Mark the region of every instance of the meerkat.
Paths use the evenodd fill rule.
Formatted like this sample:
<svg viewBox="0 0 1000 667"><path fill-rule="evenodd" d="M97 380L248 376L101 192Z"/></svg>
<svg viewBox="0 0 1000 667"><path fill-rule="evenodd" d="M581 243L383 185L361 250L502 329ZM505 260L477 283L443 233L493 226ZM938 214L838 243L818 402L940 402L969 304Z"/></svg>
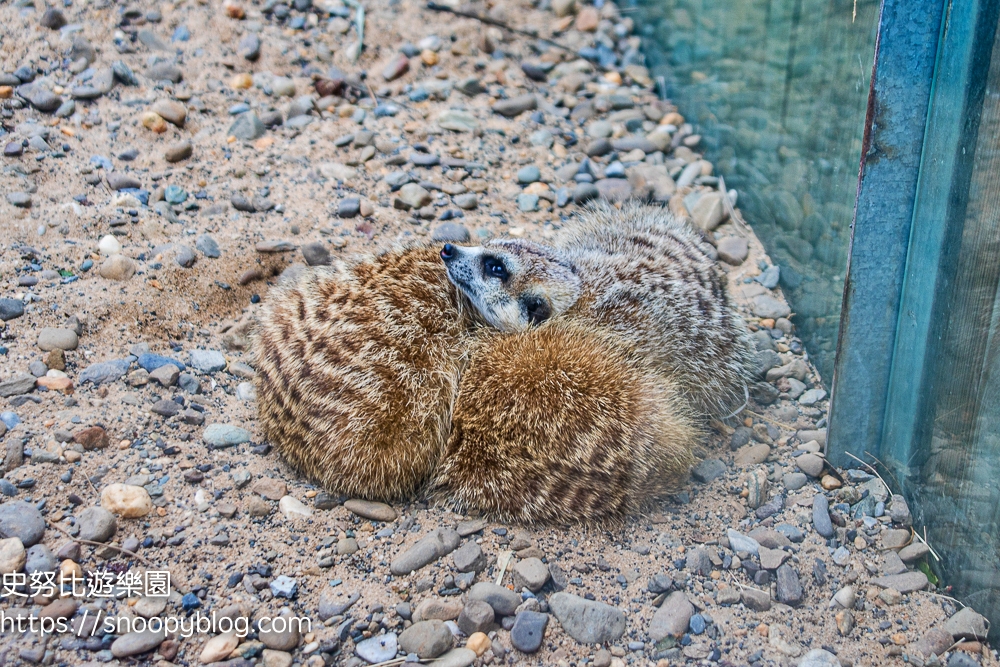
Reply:
<svg viewBox="0 0 1000 667"><path fill-rule="evenodd" d="M441 458L450 430L452 409L469 346L467 338L468 323L456 291L447 278L437 248L415 247L390 250L376 256L306 271L295 281L272 288L260 315L253 340L259 417L263 432L288 462L332 492L370 499L393 500L413 495L428 479Z"/></svg>
<svg viewBox="0 0 1000 667"><path fill-rule="evenodd" d="M614 523L641 509L660 495L677 490L686 479L693 460L692 449L701 436L695 414L673 383L654 371L612 332L599 330L580 321L552 320L530 329L480 336L462 380L453 415L452 431L433 487L463 507L475 508L496 519L521 523Z"/></svg>
<svg viewBox="0 0 1000 667"><path fill-rule="evenodd" d="M607 204L591 209L574 229L562 237L554 247L517 239L496 239L476 248L446 244L441 252L450 280L458 287L481 321L503 332L519 332L558 316L581 318L612 330L670 378L705 416L723 416L745 402L754 366L754 346L744 323L732 307L721 273L694 230L662 208L628 204L618 210Z"/></svg>

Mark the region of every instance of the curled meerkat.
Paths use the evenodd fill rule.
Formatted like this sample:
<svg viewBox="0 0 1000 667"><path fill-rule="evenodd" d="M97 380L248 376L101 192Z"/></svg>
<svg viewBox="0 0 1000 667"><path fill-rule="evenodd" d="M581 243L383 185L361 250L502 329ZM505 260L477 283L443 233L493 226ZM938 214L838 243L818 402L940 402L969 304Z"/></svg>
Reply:
<svg viewBox="0 0 1000 667"><path fill-rule="evenodd" d="M294 282L274 288L267 297L253 340L260 424L266 436L288 462L331 491L369 499L392 500L411 496L427 481L440 459L451 428L451 413L468 350L468 319L461 310L457 293L447 279L436 248L416 247L391 250L370 258L307 271Z"/></svg>
<svg viewBox="0 0 1000 667"><path fill-rule="evenodd" d="M700 437L696 415L673 383L651 369L617 335L580 322L554 320L524 331L482 335L464 373L453 415L452 431L434 484L459 503L505 521L570 523L615 521L644 508L654 498L680 488L693 462L692 449Z"/></svg>
<svg viewBox="0 0 1000 667"><path fill-rule="evenodd" d="M743 321L732 308L721 273L693 229L664 209L631 204L618 210L608 204L591 209L580 223L554 247L516 239L497 239L478 247L445 246L441 253L450 279L468 300L481 320L500 331L517 332L558 316L581 318L613 330L679 385L699 410L714 417L725 414L744 402L754 365L753 345Z"/></svg>

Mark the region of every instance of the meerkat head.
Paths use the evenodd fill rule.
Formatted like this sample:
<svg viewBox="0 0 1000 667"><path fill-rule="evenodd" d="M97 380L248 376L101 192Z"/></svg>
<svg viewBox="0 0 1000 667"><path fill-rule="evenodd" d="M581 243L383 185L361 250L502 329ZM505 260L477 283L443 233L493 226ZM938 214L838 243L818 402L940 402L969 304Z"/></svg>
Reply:
<svg viewBox="0 0 1000 667"><path fill-rule="evenodd" d="M446 265L449 278L468 299L482 318L493 327L503 331L521 331L567 311L577 300L580 293L580 281L571 263L559 255L557 251L544 245L518 240L494 240L480 247L461 247L446 243L440 254Z"/></svg>

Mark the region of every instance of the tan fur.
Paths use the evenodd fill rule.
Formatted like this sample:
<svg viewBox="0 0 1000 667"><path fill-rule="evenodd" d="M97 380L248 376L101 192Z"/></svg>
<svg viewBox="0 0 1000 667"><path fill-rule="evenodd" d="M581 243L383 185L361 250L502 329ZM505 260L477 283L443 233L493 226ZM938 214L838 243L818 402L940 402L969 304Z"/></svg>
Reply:
<svg viewBox="0 0 1000 667"><path fill-rule="evenodd" d="M450 429L451 410L468 347L467 322L458 308L457 294L447 279L436 247L391 250L373 258L307 271L291 285L275 287L267 297L254 338L260 423L266 436L288 462L331 491L370 499L393 500L412 495L428 478L441 457Z"/></svg>
<svg viewBox="0 0 1000 667"><path fill-rule="evenodd" d="M615 521L643 508L652 498L680 488L693 462L691 451L700 436L694 414L672 384L629 351L628 341L581 324L558 319L523 332L483 336L462 379L446 454L435 482L461 504L505 521L570 523Z"/></svg>
<svg viewBox="0 0 1000 667"><path fill-rule="evenodd" d="M628 204L618 210L606 204L591 208L581 221L572 223L554 248L517 240L492 241L479 248L462 248L457 258L449 262L449 274L485 322L504 331L522 331L530 325L526 308L515 309L526 297L548 299L550 315L581 319L616 331L680 388L699 410L713 416L724 415L742 405L754 369L754 347L742 319L733 310L719 268L707 254L697 232L662 208ZM484 275L480 267L485 256L499 258L510 271L506 282Z"/></svg>

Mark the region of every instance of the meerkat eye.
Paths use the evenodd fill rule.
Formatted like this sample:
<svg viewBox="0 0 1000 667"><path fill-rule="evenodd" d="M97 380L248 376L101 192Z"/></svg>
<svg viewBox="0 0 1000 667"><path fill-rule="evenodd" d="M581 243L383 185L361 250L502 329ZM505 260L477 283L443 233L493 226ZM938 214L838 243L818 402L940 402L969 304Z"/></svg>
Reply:
<svg viewBox="0 0 1000 667"><path fill-rule="evenodd" d="M502 281L506 281L509 276L507 269L501 261L494 257L486 257L484 260L484 271L487 276L498 278Z"/></svg>

